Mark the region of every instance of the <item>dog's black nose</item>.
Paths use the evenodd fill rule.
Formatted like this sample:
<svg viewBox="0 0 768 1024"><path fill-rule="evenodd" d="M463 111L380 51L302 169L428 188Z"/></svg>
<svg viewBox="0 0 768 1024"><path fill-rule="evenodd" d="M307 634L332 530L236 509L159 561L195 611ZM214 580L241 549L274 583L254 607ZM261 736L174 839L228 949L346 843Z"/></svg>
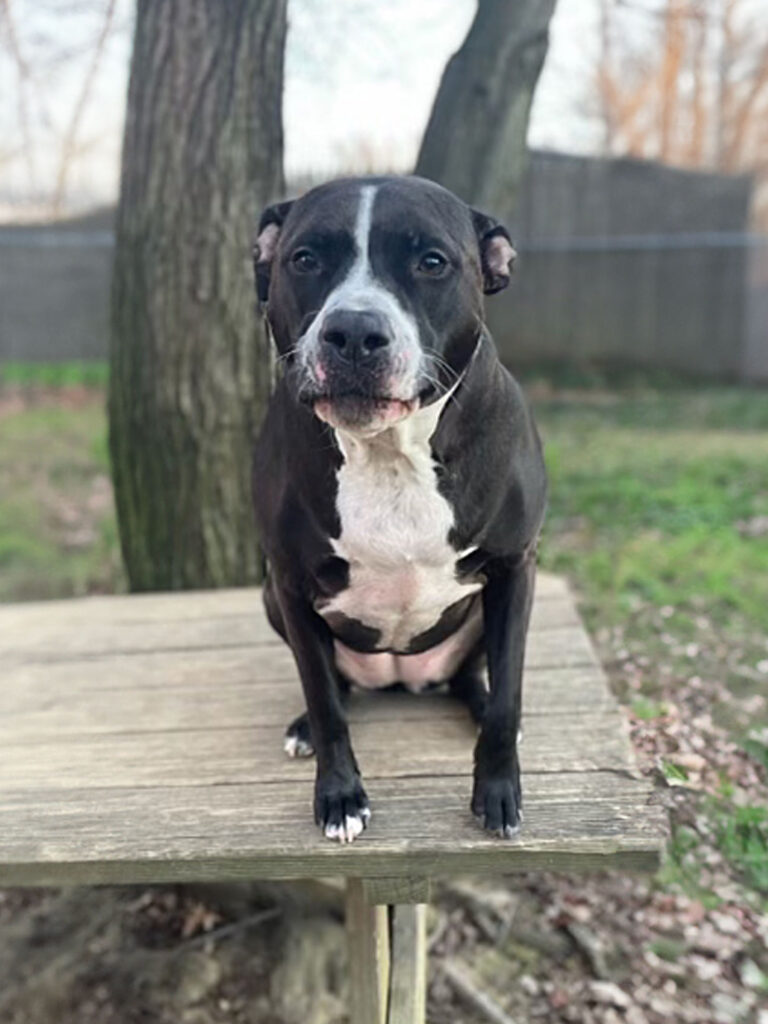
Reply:
<svg viewBox="0 0 768 1024"><path fill-rule="evenodd" d="M389 325L382 314L374 311L334 310L326 316L321 335L322 341L335 349L334 355L348 362L364 362L370 360L390 344L391 336Z"/></svg>

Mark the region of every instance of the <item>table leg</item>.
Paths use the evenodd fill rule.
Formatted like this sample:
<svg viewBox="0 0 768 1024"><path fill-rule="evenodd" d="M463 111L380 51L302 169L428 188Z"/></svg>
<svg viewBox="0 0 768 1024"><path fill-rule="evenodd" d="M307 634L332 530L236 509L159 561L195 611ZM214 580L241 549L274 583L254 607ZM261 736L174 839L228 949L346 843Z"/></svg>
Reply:
<svg viewBox="0 0 768 1024"><path fill-rule="evenodd" d="M427 949L426 923L427 904L399 904L390 907L392 931L391 971L388 1024L424 1024L426 1017Z"/></svg>
<svg viewBox="0 0 768 1024"><path fill-rule="evenodd" d="M390 974L390 944L388 907L371 904L367 900L362 880L349 878L347 882L346 917L349 948L350 1008L350 1024L388 1024L387 1018Z"/></svg>

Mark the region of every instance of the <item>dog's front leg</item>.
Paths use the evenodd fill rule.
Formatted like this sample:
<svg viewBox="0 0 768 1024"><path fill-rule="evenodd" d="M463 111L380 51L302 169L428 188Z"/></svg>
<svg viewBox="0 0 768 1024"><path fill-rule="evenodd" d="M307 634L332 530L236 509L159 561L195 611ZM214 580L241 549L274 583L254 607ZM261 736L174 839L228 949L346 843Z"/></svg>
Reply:
<svg viewBox="0 0 768 1024"><path fill-rule="evenodd" d="M325 622L303 598L276 585L275 590L289 640L297 665L306 701L311 735L317 761L314 807L315 819L327 837L343 842L354 840L365 828L370 817L370 809L350 742L349 733L341 701L337 676L334 664L332 635Z"/></svg>
<svg viewBox="0 0 768 1024"><path fill-rule="evenodd" d="M520 775L517 748L521 714L522 678L525 644L535 579L535 552L531 550L518 559L493 566L483 593L484 628L490 689L488 704L476 746L472 810L481 819L485 828L509 839L519 831L521 819Z"/></svg>

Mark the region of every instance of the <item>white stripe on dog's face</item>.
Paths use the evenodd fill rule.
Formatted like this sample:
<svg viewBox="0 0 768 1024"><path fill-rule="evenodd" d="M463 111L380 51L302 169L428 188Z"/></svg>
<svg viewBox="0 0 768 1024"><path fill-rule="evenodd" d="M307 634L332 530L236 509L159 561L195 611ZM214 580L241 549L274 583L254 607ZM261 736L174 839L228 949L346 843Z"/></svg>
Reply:
<svg viewBox="0 0 768 1024"><path fill-rule="evenodd" d="M373 311L382 315L390 326L392 339L389 348L391 371L388 397L407 401L414 397L421 376L423 355L419 340L419 332L415 320L402 306L395 295L374 278L370 261L370 240L377 186L365 185L361 187L354 234L356 255L346 278L330 293L309 327L300 338L297 345L299 361L304 370L319 387L324 383L324 373L321 335L327 315L336 310Z"/></svg>

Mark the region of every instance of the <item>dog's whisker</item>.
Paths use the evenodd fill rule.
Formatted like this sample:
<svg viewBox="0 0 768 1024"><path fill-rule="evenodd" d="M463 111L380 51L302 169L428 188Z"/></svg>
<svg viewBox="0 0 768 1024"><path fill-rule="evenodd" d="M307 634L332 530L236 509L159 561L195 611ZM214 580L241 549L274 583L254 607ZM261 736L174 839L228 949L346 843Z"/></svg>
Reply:
<svg viewBox="0 0 768 1024"><path fill-rule="evenodd" d="M298 345L290 347L286 352L278 354L276 360L277 364L281 362L286 361L298 353Z"/></svg>
<svg viewBox="0 0 768 1024"><path fill-rule="evenodd" d="M462 407L455 390L452 390L453 385L449 386L446 385L427 371L423 371L423 378L434 387L440 398L448 394L448 401L456 404L460 410ZM457 374L457 380L459 379Z"/></svg>
<svg viewBox="0 0 768 1024"><path fill-rule="evenodd" d="M429 347L425 347L424 351L430 356L432 360L438 368L442 369L455 381L459 379L460 375L443 357L437 350Z"/></svg>

